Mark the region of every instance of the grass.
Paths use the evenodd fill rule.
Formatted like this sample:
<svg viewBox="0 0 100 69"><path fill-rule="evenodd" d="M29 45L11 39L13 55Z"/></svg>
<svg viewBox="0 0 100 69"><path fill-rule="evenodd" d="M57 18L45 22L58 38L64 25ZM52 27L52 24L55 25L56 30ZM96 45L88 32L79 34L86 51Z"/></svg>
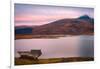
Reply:
<svg viewBox="0 0 100 69"><path fill-rule="evenodd" d="M26 39L39 38L56 38L61 37L65 37L67 35L38 35L26 34L17 34L16 36L15 34L15 39Z"/></svg>
<svg viewBox="0 0 100 69"><path fill-rule="evenodd" d="M15 39L27 39L38 38L36 39L41 38L46 38L44 39L49 38L54 38L55 39L56 38L69 36L79 36L77 35L67 35L69 34L65 35L64 34L54 35L38 35L26 34L16 34L15 37ZM87 34L90 35L94 35L92 34ZM84 34L83 33L83 35L84 35Z"/></svg>
<svg viewBox="0 0 100 69"><path fill-rule="evenodd" d="M32 60L28 59L16 58L15 59L15 65L25 65L38 64L45 64L52 63L56 63L69 62L74 62L87 61L93 61L95 59L92 57L71 57L69 58L57 58L43 59L34 60L30 59Z"/></svg>

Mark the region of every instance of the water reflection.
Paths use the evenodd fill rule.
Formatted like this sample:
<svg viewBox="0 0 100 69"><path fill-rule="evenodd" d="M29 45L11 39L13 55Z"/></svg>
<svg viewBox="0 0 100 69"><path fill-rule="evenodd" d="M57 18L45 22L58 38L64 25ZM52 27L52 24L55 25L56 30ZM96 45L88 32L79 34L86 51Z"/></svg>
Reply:
<svg viewBox="0 0 100 69"><path fill-rule="evenodd" d="M93 56L94 49L93 44L93 36L68 36L70 37L66 36L68 37L61 37L58 39L27 39L15 40L15 56L18 57L19 57L18 53L16 52L21 51L30 51L32 49L41 49L42 53L42 55L38 58L53 58L68 57L76 57L83 56L88 57Z"/></svg>
<svg viewBox="0 0 100 69"><path fill-rule="evenodd" d="M80 56L85 57L94 57L94 37L92 36L80 36L80 43L79 41L80 45L80 53L79 51L80 55Z"/></svg>

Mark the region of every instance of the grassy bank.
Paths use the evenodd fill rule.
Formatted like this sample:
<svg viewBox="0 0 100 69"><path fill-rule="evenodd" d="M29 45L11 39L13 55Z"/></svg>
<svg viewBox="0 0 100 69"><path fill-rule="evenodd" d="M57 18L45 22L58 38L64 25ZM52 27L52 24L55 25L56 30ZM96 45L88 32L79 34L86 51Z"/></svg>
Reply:
<svg viewBox="0 0 100 69"><path fill-rule="evenodd" d="M26 39L39 38L56 38L69 36L80 36L78 35L61 35L63 34L59 35L38 35L26 34L17 34L16 36L15 34L15 39ZM86 34L89 35L94 35L92 34ZM84 34L83 33L83 35L84 35Z"/></svg>
<svg viewBox="0 0 100 69"><path fill-rule="evenodd" d="M26 39L39 38L56 38L61 37L65 37L67 35L37 35L27 34L29 35L25 34L27 35L19 34L17 35L15 35L15 39Z"/></svg>
<svg viewBox="0 0 100 69"><path fill-rule="evenodd" d="M87 61L93 61L95 59L91 57L72 57L70 58L58 58L44 59L33 60L31 59L32 60L28 59L15 58L15 65L24 65L37 64L42 64L55 63L68 62L74 62Z"/></svg>

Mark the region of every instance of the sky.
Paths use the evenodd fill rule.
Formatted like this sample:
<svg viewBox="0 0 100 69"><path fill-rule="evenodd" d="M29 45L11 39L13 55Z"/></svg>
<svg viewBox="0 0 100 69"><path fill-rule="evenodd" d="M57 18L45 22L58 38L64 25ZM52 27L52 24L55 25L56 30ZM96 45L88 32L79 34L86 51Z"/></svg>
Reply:
<svg viewBox="0 0 100 69"><path fill-rule="evenodd" d="M88 8L76 7L62 6L55 6L41 5L27 4L20 4L16 3L14 6L14 17L15 21L14 19L15 25L15 26L19 26L23 25L30 26L37 25L41 25L49 23L60 19L69 18L77 18L83 15L87 15L93 18L94 16L94 9L92 8Z"/></svg>

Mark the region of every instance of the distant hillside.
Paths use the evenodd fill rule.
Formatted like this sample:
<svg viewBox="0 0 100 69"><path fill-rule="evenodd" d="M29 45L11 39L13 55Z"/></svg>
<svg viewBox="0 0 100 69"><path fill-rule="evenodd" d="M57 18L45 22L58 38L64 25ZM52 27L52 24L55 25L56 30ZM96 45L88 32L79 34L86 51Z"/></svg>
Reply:
<svg viewBox="0 0 100 69"><path fill-rule="evenodd" d="M38 26L28 26L24 25L22 26L16 26L15 29L15 34L32 34L33 27L34 28Z"/></svg>
<svg viewBox="0 0 100 69"><path fill-rule="evenodd" d="M26 27L28 28L19 28L15 29L15 34L32 34L32 30L34 30L30 27Z"/></svg>
<svg viewBox="0 0 100 69"><path fill-rule="evenodd" d="M70 35L74 35L89 34L93 34L94 32L94 19L89 17L90 16L85 15L78 18L74 19L63 19L52 22L44 25L32 27L19 28L15 28L15 34L26 34L41 35L52 35L55 34L53 35L63 34L68 35L66 34Z"/></svg>

